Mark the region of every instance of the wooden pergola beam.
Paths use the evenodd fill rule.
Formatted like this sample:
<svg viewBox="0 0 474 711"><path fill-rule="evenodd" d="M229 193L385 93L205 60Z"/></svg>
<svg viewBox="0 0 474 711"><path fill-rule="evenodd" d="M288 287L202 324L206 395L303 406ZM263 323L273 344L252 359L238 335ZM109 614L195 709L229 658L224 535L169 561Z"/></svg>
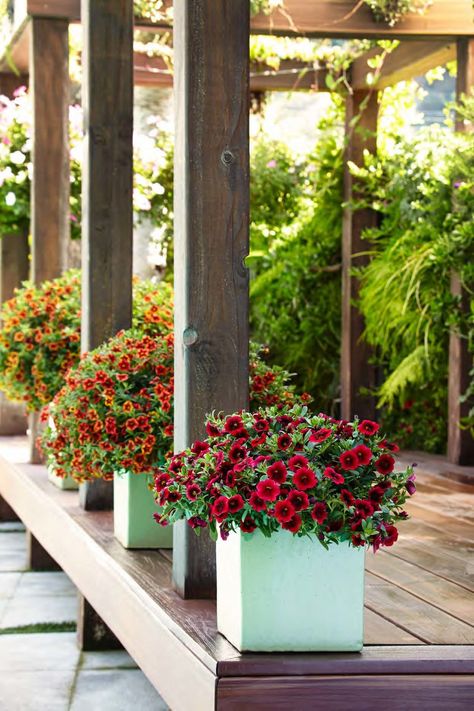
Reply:
<svg viewBox="0 0 474 711"><path fill-rule="evenodd" d="M392 28L383 23L375 21L367 5L361 4L354 13L357 0L285 0L282 10L277 8L271 15L257 15L251 19L251 32L257 34L294 35L304 35L310 37L356 38L452 38L473 35L473 9L471 0L437 0L423 15L411 14ZM71 22L80 21L80 0L27 0L27 10L30 15L67 18ZM145 20L138 19L136 23L149 29L167 27L166 22L152 25ZM172 4L166 1L165 6Z"/></svg>
<svg viewBox="0 0 474 711"><path fill-rule="evenodd" d="M429 40L427 41L404 41L394 50L385 56L381 69L377 76L377 80L370 87L381 90L402 81L408 81L450 61L456 59L456 41L437 41ZM367 78L369 73L374 74L374 70L370 68L369 61L384 51L378 48L368 52L354 61L351 68L351 83L354 88L359 89L368 88Z"/></svg>

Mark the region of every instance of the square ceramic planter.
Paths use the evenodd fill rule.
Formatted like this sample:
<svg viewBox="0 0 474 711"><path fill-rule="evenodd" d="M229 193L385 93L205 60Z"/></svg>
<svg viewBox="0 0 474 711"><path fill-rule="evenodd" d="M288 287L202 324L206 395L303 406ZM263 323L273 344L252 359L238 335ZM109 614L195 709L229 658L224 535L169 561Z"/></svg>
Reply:
<svg viewBox="0 0 474 711"><path fill-rule="evenodd" d="M48 481L57 487L64 490L69 490L74 491L78 490L79 486L77 482L73 478L69 476L64 477L60 477L56 474L52 468L48 467Z"/></svg>
<svg viewBox="0 0 474 711"><path fill-rule="evenodd" d="M114 474L114 535L125 548L172 548L172 526L163 527L157 524L153 517L153 513L161 511L154 501L153 491L148 487L148 476L128 473Z"/></svg>
<svg viewBox="0 0 474 711"><path fill-rule="evenodd" d="M251 534L231 533L226 541L217 540L217 629L240 651L275 652L279 651L320 652L361 651L363 643L364 564L364 548L350 548L347 543L330 546L327 551L313 538L299 538L287 531L282 530L266 539L259 530Z"/></svg>

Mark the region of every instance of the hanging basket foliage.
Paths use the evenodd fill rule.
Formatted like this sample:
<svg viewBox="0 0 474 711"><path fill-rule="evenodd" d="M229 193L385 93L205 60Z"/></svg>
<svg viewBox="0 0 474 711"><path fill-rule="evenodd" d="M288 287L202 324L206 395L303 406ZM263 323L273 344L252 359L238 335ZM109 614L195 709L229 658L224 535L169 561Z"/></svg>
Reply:
<svg viewBox="0 0 474 711"><path fill-rule="evenodd" d="M432 3L432 0L364 0L372 12L376 21L386 23L391 27L393 27L408 14L413 13L423 14Z"/></svg>

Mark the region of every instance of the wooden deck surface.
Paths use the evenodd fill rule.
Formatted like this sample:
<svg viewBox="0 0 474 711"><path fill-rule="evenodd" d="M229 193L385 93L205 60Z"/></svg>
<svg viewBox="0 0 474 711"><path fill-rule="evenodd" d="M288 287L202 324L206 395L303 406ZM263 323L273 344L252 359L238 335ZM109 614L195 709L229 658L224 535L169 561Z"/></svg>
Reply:
<svg viewBox="0 0 474 711"><path fill-rule="evenodd" d="M366 571L365 645L474 645L474 486L423 472L417 478L418 491L407 506L412 518L400 525L400 538L393 548L381 550L375 555L370 550L366 557ZM61 499L67 499L71 513L87 529L103 526L102 540L112 536L112 515L89 516L89 523L81 510L76 508L77 493L71 492L58 492ZM11 461L26 461L23 438L2 438L1 453ZM51 485L44 481L45 491L52 490ZM35 481L42 477L35 469L34 475ZM170 560L170 552L164 552L163 558Z"/></svg>

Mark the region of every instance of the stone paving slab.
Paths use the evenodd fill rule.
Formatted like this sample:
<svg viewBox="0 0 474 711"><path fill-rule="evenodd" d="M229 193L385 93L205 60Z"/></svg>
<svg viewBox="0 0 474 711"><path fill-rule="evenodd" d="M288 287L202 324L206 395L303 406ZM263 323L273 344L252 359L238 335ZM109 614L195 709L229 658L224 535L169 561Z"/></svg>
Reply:
<svg viewBox="0 0 474 711"><path fill-rule="evenodd" d="M124 650L113 650L115 651L95 652L82 652L80 666L84 670L115 669L132 669L138 667L130 655Z"/></svg>
<svg viewBox="0 0 474 711"><path fill-rule="evenodd" d="M0 600L8 599L12 597L17 587L21 577L23 573L17 572L2 572L0 578Z"/></svg>
<svg viewBox="0 0 474 711"><path fill-rule="evenodd" d="M25 535L24 532L9 532L4 534L0 535L0 572L6 572L23 571L27 569L27 559Z"/></svg>
<svg viewBox="0 0 474 711"><path fill-rule="evenodd" d="M142 711L166 711L167 706L139 669L122 670L105 671L91 670L81 670L78 675L70 711L89 711L93 709L99 711L131 711L135 709Z"/></svg>
<svg viewBox="0 0 474 711"><path fill-rule="evenodd" d="M17 671L11 675L1 674L0 679L0 711L67 711L70 707L70 696L75 674L75 670L65 671L57 671L53 669L45 671ZM92 704L87 711L102 711L99 707Z"/></svg>
<svg viewBox="0 0 474 711"><path fill-rule="evenodd" d="M68 595L58 596L28 596L22 597L16 595L9 600L0 621L0 629L23 627L31 625L41 624L75 622L77 616L77 597Z"/></svg>
<svg viewBox="0 0 474 711"><path fill-rule="evenodd" d="M77 590L65 573L59 572L27 572L22 574L17 588L15 592L15 597L22 597L67 596L76 598L77 594Z"/></svg>
<svg viewBox="0 0 474 711"><path fill-rule="evenodd" d="M42 634L8 634L0 635L0 678L7 676L12 672L29 671L33 672L55 670L59 672L75 670L79 662L80 654L76 644L76 637L74 633L46 633Z"/></svg>

